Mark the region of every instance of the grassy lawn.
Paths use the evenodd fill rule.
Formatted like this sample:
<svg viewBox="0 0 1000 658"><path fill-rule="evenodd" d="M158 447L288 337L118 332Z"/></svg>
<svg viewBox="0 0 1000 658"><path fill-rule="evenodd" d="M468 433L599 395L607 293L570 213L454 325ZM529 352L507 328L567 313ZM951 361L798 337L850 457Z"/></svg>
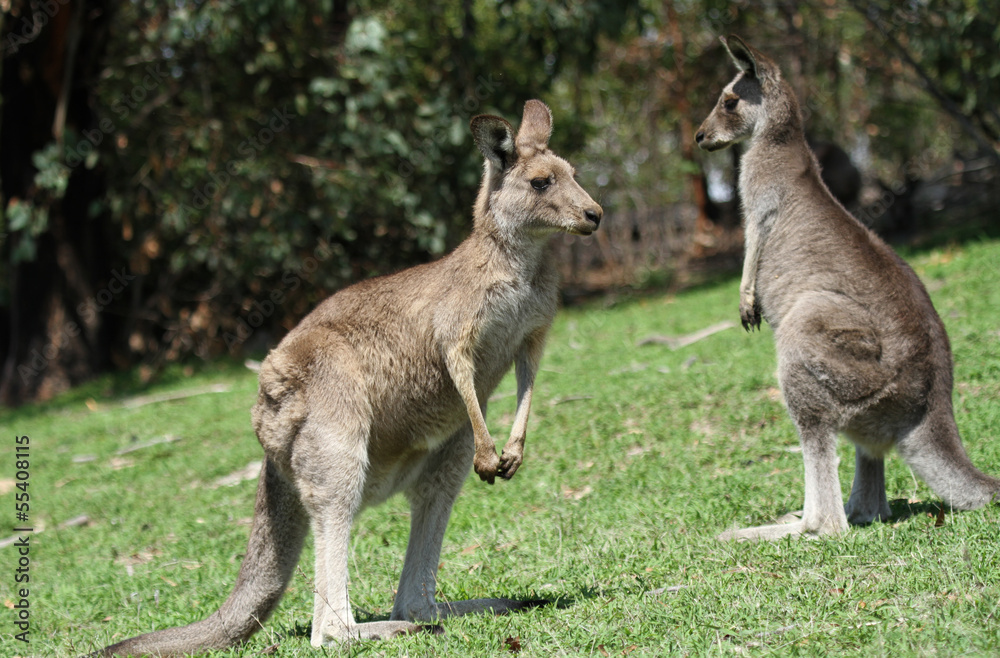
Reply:
<svg viewBox="0 0 1000 658"><path fill-rule="evenodd" d="M501 596L553 598L557 604L506 617L469 617L445 621L445 636L423 635L316 651L309 647L313 550L308 543L299 571L277 612L246 648L221 655L253 656L277 644L270 655L483 656L522 656L725 655L995 655L1000 653L1000 506L972 512L939 514L937 497L894 456L887 464L886 480L895 518L828 541L786 540L771 544L726 544L713 537L733 524L763 524L802 505L802 459L776 385L773 337L730 328L676 351L663 344L636 346L649 334L683 335L738 316L736 279L671 296L633 296L559 313L538 380L524 466L512 480L491 487L470 476L458 501L445 540L439 575L440 599ZM14 522L14 435L30 434L31 514L37 533L31 537L31 646L13 640L12 609L0 614L0 655L72 656L131 635L200 619L214 611L230 592L246 543L255 487L253 478L223 487L217 482L262 458L247 413L256 395L256 375L240 366L216 364L193 371L176 368L148 389L125 378L100 380L46 405L31 406L0 416L6 459L0 473L5 538ZM1000 241L973 242L909 255L949 329L955 356L957 421L972 459L984 471L1000 475ZM384 618L390 612L408 533L408 507L400 497L362 515L352 536L351 599L359 618ZM509 376L495 394L487 421L500 444L514 419L514 381ZM15 548L1 547L0 601L13 607ZM226 390L136 406L122 404L137 395L159 395L217 384ZM840 477L846 498L853 476L853 450L842 441ZM65 525L81 514L89 521Z"/></svg>

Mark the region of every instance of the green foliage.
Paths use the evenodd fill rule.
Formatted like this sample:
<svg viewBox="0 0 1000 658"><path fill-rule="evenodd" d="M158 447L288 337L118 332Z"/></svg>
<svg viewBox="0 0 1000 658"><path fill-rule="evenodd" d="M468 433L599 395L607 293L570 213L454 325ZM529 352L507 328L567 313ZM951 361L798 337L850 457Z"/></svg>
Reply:
<svg viewBox="0 0 1000 658"><path fill-rule="evenodd" d="M926 76L924 86L931 86L952 102L959 111L973 122L994 145L994 150L1000 150L1000 115L996 109L1000 101L1000 63L996 57L1000 34L995 2L984 0L945 0L940 2L903 4L879 2L868 2L868 15L885 28L889 37L898 40Z"/></svg>
<svg viewBox="0 0 1000 658"><path fill-rule="evenodd" d="M264 0L251 3L124 3L116 19L107 60L118 63L100 87L100 100L114 128L106 158L112 183L108 203L124 237L122 252L154 288L143 291L149 321L141 324L155 339L165 325L172 355L190 349L209 355L240 344L261 325L252 314L263 309L264 328L288 327L327 294L349 281L389 271L442 254L467 232L482 163L466 127L474 114L497 110L516 122L525 99L547 95L552 75L567 66L581 71L595 55L588 43L619 28L630 11L630 3L435 3L430 8L408 3L373 2L352 8L350 15L337 3L293 3ZM559 118L560 133L569 134L584 120Z"/></svg>
<svg viewBox="0 0 1000 658"><path fill-rule="evenodd" d="M649 267L676 269L670 261L687 248L652 242L687 239L693 219L708 212L700 194L702 173L732 183L732 153L707 156L693 147L693 132L734 70L716 39L736 31L778 61L802 100L809 134L842 145L866 172L890 184L927 176L971 142L925 91L914 69L868 21L871 11L993 145L1000 130L996 20L986 2L853 3L696 0L670 1L449 0L429 4L381 0L348 3L338 0L163 3L139 0L115 5L100 54L104 66L76 81L88 110L64 135L4 170L28 171L26 188L3 202L0 301L12 299L10 285L21 265L56 263L53 244L54 227L62 216L100 245L75 255L87 280L61 312L68 317L107 276L102 264L139 277L127 297L95 322L95 342L59 357L86 370L99 362L162 364L182 357L264 349L330 293L344 284L440 256L467 234L482 162L467 129L473 115L493 111L516 122L526 99L541 96L555 111L554 148L576 164L582 184L606 207L608 230L597 239L602 260L647 243L655 254L627 259L633 282ZM85 217L50 212L82 186L91 188ZM66 322L45 317L45 309L22 317L21 336ZM21 35L29 2L17 1L3 29ZM651 236L627 228L631 209L647 223ZM34 346L21 345L15 359L24 360ZM581 256L575 268L586 271L589 260Z"/></svg>
<svg viewBox="0 0 1000 658"><path fill-rule="evenodd" d="M37 194L30 200L12 200L8 206L4 215L5 225L0 226L0 232L11 234L14 245L10 252L11 264L15 266L19 263L34 260L37 249L37 241L49 228L49 206L54 202L64 197L69 177L69 170L61 161L61 152L55 143L50 143L47 147L33 154L32 163L35 167L34 184Z"/></svg>
<svg viewBox="0 0 1000 658"><path fill-rule="evenodd" d="M557 318L538 377L524 465L513 480L490 487L471 476L457 501L442 552L438 592L443 599L494 596L543 596L559 603L508 617L475 616L446 620L444 636L422 635L328 649L325 655L506 656L506 638L519 638L525 656L632 655L842 655L876 651L885 655L995 655L1000 644L996 618L1000 596L1000 506L938 516L939 499L895 457L887 459L886 483L896 518L823 541L786 540L770 544L723 544L713 537L733 524L761 524L801 506L804 489L796 433L779 399L771 332L747 334L735 327L673 352L666 345L635 346L647 334L683 335L737 316L738 281L731 280L674 296L633 297L563 312ZM243 368L217 364L194 373L168 367L161 384L145 389L133 377L99 380L48 405L29 405L3 417L2 433L31 435L33 522L46 530L32 538L32 656L79 655L134 633L190 622L212 613L230 592L246 545L255 481L216 487L216 481L262 457L246 413L256 394L256 378ZM949 331L955 356L955 403L958 425L973 463L995 475L1000 473L1000 336L1000 242L977 242L911 255L910 260L928 286ZM362 513L351 534L350 593L358 619L384 618L390 613L410 522L403 497ZM279 609L245 648L212 655L324 656L308 646L314 556L309 545ZM489 430L501 442L513 421L515 382L508 377L490 403ZM229 390L139 406L121 404L136 395L174 393L224 383ZM849 493L854 461L846 441L839 448L841 485ZM5 628L0 655L24 654ZM12 579L0 579L0 602L14 597ZM82 513L91 520L83 526L59 527ZM176 439L122 453L168 434Z"/></svg>
<svg viewBox="0 0 1000 658"><path fill-rule="evenodd" d="M873 150L880 160L897 163L897 182L928 177L957 151L967 155L984 155L1000 166L1000 118L995 109L1000 97L1000 67L995 63L1000 26L986 2L958 0L930 3L899 3L853 0L852 4L860 16L865 16L875 38L868 60L872 78L881 78L884 101L873 107L867 133L879 137L872 142ZM942 126L941 114L949 116L949 121Z"/></svg>

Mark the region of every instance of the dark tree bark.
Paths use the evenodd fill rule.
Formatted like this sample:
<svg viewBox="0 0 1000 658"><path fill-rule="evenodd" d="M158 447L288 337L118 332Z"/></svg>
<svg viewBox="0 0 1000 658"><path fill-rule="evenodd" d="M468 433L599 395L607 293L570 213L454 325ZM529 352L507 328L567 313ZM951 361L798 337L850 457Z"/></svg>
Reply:
<svg viewBox="0 0 1000 658"><path fill-rule="evenodd" d="M111 240L107 223L91 213L95 201L103 198L105 186L99 163L91 169L82 161L73 166L62 198L36 185L33 155L54 141L61 145L64 138L80 140L82 135L97 128L98 118L93 111L91 87L96 83L109 20L108 0L72 0L35 7L23 0L15 3L3 22L0 127L0 186L5 213L15 204L30 203L48 210L48 226L36 239L35 257L15 262L14 254L21 240L28 239L21 231L6 235L0 250L8 276L0 319L0 402L13 405L33 398L47 398L90 376L109 363L106 334L114 325L114 298L101 305L109 293L101 293L113 281L115 265L109 261Z"/></svg>
<svg viewBox="0 0 1000 658"><path fill-rule="evenodd" d="M690 95L687 85L688 79L685 73L685 43L684 34L674 1L664 1L664 12L667 18L673 48L677 54L676 61L677 82L673 86L673 101L681 118L679 127L681 155L685 161L694 162L695 127L690 117L692 113L689 100ZM698 209L691 248L691 256L700 257L713 250L718 238L718 228L709 217L709 201L703 175L699 172L688 174L687 179L690 189L690 197Z"/></svg>

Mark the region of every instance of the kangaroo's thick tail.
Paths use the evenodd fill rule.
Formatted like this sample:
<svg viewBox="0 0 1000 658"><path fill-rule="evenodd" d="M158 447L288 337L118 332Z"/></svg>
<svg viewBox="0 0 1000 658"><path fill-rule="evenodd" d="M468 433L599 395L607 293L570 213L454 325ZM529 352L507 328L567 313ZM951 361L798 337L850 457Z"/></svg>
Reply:
<svg viewBox="0 0 1000 658"><path fill-rule="evenodd" d="M929 410L923 422L897 445L899 453L918 476L922 479L953 509L967 510L975 509L992 502L1000 503L1000 480L984 474L973 465L962 444L950 404Z"/></svg>
<svg viewBox="0 0 1000 658"><path fill-rule="evenodd" d="M309 526L308 517L293 486L279 471L271 460L265 460L259 480L254 519L246 555L242 563L234 590L219 610L206 619L186 626L157 631L131 638L107 647L96 655L101 656L135 656L178 657L215 649L225 649L244 642L256 632L276 607L294 571Z"/></svg>

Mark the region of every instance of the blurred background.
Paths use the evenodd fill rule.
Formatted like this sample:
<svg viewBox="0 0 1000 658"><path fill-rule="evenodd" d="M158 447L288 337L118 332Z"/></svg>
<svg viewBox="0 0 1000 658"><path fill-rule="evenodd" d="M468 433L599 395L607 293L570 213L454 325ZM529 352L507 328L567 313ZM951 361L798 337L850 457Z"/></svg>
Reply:
<svg viewBox="0 0 1000 658"><path fill-rule="evenodd" d="M133 368L147 382L171 362L262 354L324 297L353 281L439 257L467 235L482 164L467 127L472 116L499 113L517 125L525 99L542 98L554 111L553 149L577 166L582 184L603 205L607 218L594 238L559 238L567 302L641 289L675 289L739 271L742 242L735 186L738 152L704 154L694 148L693 133L735 71L717 37L735 32L777 61L801 99L807 132L831 189L861 220L898 245L914 245L999 232L1000 187L1000 4L995 0L617 1L451 0L429 3L381 1L0 0L0 401L8 405L49 397L100 372Z"/></svg>

